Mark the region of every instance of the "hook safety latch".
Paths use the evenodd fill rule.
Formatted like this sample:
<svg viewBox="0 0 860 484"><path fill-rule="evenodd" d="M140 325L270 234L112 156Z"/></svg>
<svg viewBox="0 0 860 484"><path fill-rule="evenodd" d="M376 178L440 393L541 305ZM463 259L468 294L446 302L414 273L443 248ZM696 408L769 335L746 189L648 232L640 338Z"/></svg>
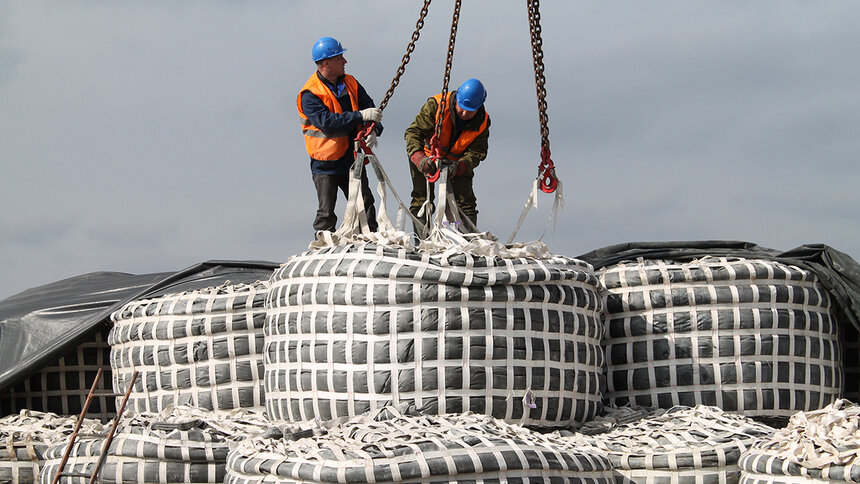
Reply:
<svg viewBox="0 0 860 484"><path fill-rule="evenodd" d="M371 132L375 128L375 123L371 123L362 125L358 131L355 141L359 146L365 154L374 154L371 148L367 146L365 139ZM365 157L364 164L366 165L371 161Z"/></svg>

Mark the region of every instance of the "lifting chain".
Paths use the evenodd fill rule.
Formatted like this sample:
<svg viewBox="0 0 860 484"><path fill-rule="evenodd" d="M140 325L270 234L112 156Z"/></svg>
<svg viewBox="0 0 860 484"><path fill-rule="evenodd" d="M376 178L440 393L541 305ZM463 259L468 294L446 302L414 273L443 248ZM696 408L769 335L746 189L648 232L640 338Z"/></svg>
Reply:
<svg viewBox="0 0 860 484"><path fill-rule="evenodd" d="M404 55L388 90L379 106L380 110L384 110L393 94L395 89L399 83L401 76L405 73L405 69L415 48L415 45L420 36L420 31L422 28L432 0L424 0L424 4L420 12L418 20L405 54ZM364 153L372 154L372 150L366 145L364 138L375 128L375 123L362 124L355 139L357 146L361 148ZM366 160L365 165L370 161Z"/></svg>
<svg viewBox="0 0 860 484"><path fill-rule="evenodd" d="M422 28L432 0L424 0L424 4L422 8L417 22L415 30L412 35L411 40L408 45L406 52L402 58L401 63L391 84L380 105L380 109L384 110L395 89L399 83L401 76L405 73L405 69L415 48L415 45L420 36L420 31Z"/></svg>
<svg viewBox="0 0 860 484"><path fill-rule="evenodd" d="M461 6L461 0L456 0L455 3L450 33L442 91L440 101L437 112L434 134L429 143L431 152L431 156L437 163L437 169L436 173L428 177L429 181L434 182L438 179L441 169L438 163L443 157L439 143L439 139L441 134L442 122L448 101L448 87L453 61L454 50Z"/></svg>
<svg viewBox="0 0 860 484"><path fill-rule="evenodd" d="M554 165L551 159L548 122L545 81L540 20L539 0L527 0L531 41L539 115L541 139L541 160L538 170L538 175L541 190L547 193L555 192L558 182L555 174Z"/></svg>
<svg viewBox="0 0 860 484"><path fill-rule="evenodd" d="M440 103L440 113L444 113L447 103L448 86L453 62L453 57L461 5L461 0L456 0L455 3L446 61L445 71L443 81L442 95ZM441 130L443 116L437 116L435 128L435 137L439 137Z"/></svg>

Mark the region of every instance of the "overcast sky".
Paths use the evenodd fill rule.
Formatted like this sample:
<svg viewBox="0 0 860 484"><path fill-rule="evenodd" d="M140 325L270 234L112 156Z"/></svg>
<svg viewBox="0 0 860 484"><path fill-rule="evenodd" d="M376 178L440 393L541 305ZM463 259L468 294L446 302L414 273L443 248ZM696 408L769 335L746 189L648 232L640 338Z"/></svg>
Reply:
<svg viewBox="0 0 860 484"><path fill-rule="evenodd" d="M316 201L295 107L296 93L314 69L309 53L316 38L334 35L347 49L347 68L379 104L399 65L423 2L419 0L329 1L162 1L132 2L4 0L0 10L0 298L67 277L97 271L140 273L174 271L211 259L284 261L307 248ZM554 252L571 256L621 242L714 239L743 240L784 251L806 243L824 243L860 259L860 1L654 1L543 0L541 7L548 93L550 142L567 203L555 230L545 237ZM486 105L492 119L489 157L475 174L480 226L504 239L511 233L535 176L539 157L539 129L525 0L463 0L451 82L452 89L471 76L483 80L489 93ZM402 134L424 101L441 90L453 0L435 0L405 75L383 115L385 128L377 153L402 198L410 189ZM546 225L552 198L543 194L517 240L536 240Z"/></svg>

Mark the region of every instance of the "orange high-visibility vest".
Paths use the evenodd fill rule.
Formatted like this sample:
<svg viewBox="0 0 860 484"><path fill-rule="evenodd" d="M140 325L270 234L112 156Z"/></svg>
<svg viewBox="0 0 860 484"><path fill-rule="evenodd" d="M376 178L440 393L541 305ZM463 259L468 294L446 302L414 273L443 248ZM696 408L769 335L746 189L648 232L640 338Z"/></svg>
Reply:
<svg viewBox="0 0 860 484"><path fill-rule="evenodd" d="M300 118L301 128L305 138L306 149L311 158L324 161L337 160L345 154L349 146L349 132L326 133L312 124L302 110L301 96L303 92L308 91L320 98L329 110L335 113L342 113L343 111L337 98L331 91L319 78L315 71L302 88L297 97L297 106ZM343 80L350 98L352 111L358 111L358 84L354 77L347 74Z"/></svg>
<svg viewBox="0 0 860 484"><path fill-rule="evenodd" d="M443 155L447 158L455 161L459 159L473 141L482 133L487 129L489 117L485 109L484 113L484 117L478 130L473 131L469 130L463 130L454 142L452 147L453 121L451 117L453 112L452 105L454 101L454 92L448 94L445 112L440 114L442 94L441 93L433 97L437 102L436 120L441 114L443 117L442 124L440 133L439 146ZM425 140L424 151L427 156L433 156L430 149L429 140Z"/></svg>

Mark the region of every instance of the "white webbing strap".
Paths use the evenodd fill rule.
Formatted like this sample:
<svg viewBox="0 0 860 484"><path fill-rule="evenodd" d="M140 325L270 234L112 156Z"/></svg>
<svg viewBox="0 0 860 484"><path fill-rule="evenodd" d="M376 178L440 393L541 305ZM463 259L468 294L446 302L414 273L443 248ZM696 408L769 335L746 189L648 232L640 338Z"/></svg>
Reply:
<svg viewBox="0 0 860 484"><path fill-rule="evenodd" d="M535 179L531 190L524 206L523 210L513 231L509 238L507 239L506 244L511 244L516 236L521 227L521 226L525 219L527 214L531 208L537 208L537 201L538 179Z"/></svg>
<svg viewBox="0 0 860 484"><path fill-rule="evenodd" d="M533 208L537 209L538 187L539 180L536 178L517 223L512 233L505 244L512 244L514 239L519 231L529 211ZM555 193L553 207L545 228L538 240L542 240L551 222L552 222L554 235L559 211L563 210L564 202L562 184L559 179Z"/></svg>
<svg viewBox="0 0 860 484"><path fill-rule="evenodd" d="M470 242L458 230L460 223L459 211L453 194L448 187L448 173L451 168L446 164L441 164L439 177L435 184L438 192L436 198L438 202L432 217L429 221L429 229L425 239L419 241L419 248L433 252L445 251L455 247L465 246ZM428 206L426 201L424 206Z"/></svg>
<svg viewBox="0 0 860 484"><path fill-rule="evenodd" d="M552 222L552 229L553 239L556 231L558 216L559 212L564 208L564 203L562 183L560 180L557 180L557 186L555 193L552 210L546 226L543 232L538 240L542 240L549 227L550 221Z"/></svg>
<svg viewBox="0 0 860 484"><path fill-rule="evenodd" d="M348 197L343 220L340 226L334 234L335 238L347 238L359 234L369 234L370 230L367 222L367 218L361 184L361 179L363 171L363 155L357 153L356 159L350 167L349 174Z"/></svg>
<svg viewBox="0 0 860 484"><path fill-rule="evenodd" d="M377 187L380 197L383 201L380 208L377 213L384 213L384 217L389 220L389 226L392 226L389 219L386 211L384 202L386 198L385 189L387 185L399 206L397 223L401 224L401 212L403 211L417 223L418 219L410 212L395 189L393 184L376 156L371 154L366 156L369 160L379 181ZM379 215L376 217L379 219Z"/></svg>
<svg viewBox="0 0 860 484"><path fill-rule="evenodd" d="M549 256L548 248L540 241L524 244L501 244L495 236L488 232L481 233L457 205L454 195L449 189L448 173L452 167L442 164L439 178L436 183L438 206L427 200L419 212L419 216L427 220L426 227L424 222L411 213L397 193L377 157L356 149L356 158L350 169L348 198L342 224L335 232L319 231L309 246L311 250L351 243L371 242L387 246L397 246L414 250L413 235L403 230L405 212L418 227L425 226L427 237L419 242L419 249L432 253L472 253L484 256L544 258ZM376 232L371 232L368 223L361 183L365 160L369 162L377 177L377 191L381 199L376 211L378 227ZM399 206L396 228L387 213L386 206L388 200L386 186L390 189ZM563 204L559 185L553 210L554 218ZM536 193L532 193L533 202L527 202L526 213L531 207L530 203L536 204ZM517 231L522 223L523 215L517 226Z"/></svg>
<svg viewBox="0 0 860 484"><path fill-rule="evenodd" d="M386 184L390 188L402 211L405 207L376 156L372 154L366 154L356 146L356 158L350 168L349 175L349 185L347 201L342 223L335 232L323 231L316 232L315 240L309 244L309 249L316 249L348 243L361 242L372 242L384 245L395 245L408 248L413 248L411 236L401 230L396 229L389 217L386 209L387 197ZM376 211L377 232L370 231L362 188L362 176L365 160L372 166L377 177L377 192L381 199ZM413 219L417 222L414 216L406 210Z"/></svg>

